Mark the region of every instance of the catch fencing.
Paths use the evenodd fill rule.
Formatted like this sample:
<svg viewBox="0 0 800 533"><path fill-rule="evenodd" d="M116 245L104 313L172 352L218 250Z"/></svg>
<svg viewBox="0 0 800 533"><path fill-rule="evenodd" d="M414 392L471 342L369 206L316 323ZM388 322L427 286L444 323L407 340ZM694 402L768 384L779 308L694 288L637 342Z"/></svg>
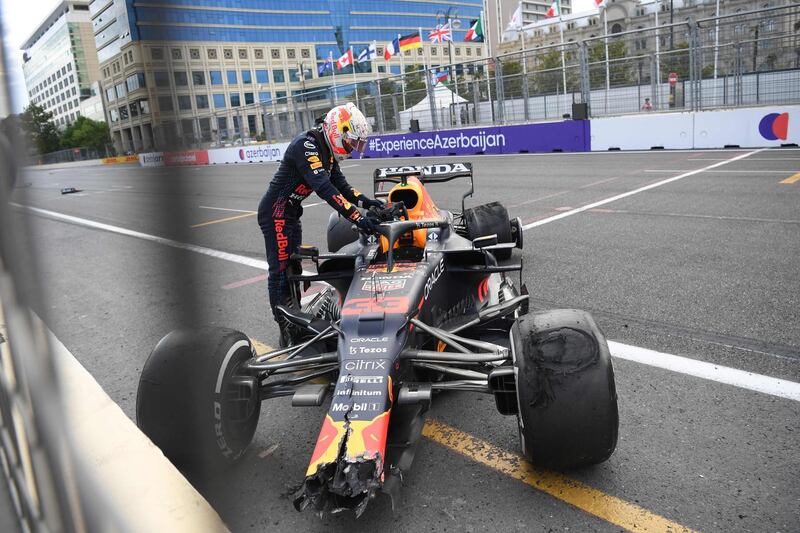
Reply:
<svg viewBox="0 0 800 533"><path fill-rule="evenodd" d="M347 66L338 76L336 86L298 91L291 95L162 124L164 144L175 149L209 148L286 141L313 125L331 106L348 100L357 104L372 121L374 131L380 134L421 130L431 131L476 126L493 126L581 117L573 114L573 104L585 104L586 119L646 112L697 111L800 102L800 7L796 4L694 20L690 20L531 48L495 57L435 66L436 71L448 73L448 84L435 83L433 71L419 65L407 65L403 75L378 74L374 80L348 83L352 74Z"/></svg>

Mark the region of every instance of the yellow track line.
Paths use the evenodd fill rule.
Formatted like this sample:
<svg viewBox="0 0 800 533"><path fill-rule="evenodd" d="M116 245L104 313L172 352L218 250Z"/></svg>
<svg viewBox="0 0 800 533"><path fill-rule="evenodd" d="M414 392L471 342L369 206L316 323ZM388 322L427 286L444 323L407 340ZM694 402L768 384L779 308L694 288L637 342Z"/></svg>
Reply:
<svg viewBox="0 0 800 533"><path fill-rule="evenodd" d="M232 216L220 219L213 220L206 222L201 223L190 226L192 228L196 228L210 225L225 222L239 219L252 216L256 214L256 212L250 212L245 214Z"/></svg>
<svg viewBox="0 0 800 533"><path fill-rule="evenodd" d="M521 456L504 450L469 434L441 422L428 419L423 429L423 435L433 441L470 459L489 467L610 523L630 531L641 532L692 532L689 528L650 512L636 505L602 492L580 482L558 473L534 467ZM257 340L250 338L251 342L256 349L258 356L275 349Z"/></svg>
<svg viewBox="0 0 800 533"><path fill-rule="evenodd" d="M521 456L504 450L464 432L438 421L428 420L423 429L423 435L449 449L513 478L610 523L630 531L643 532L691 532L689 528L650 512L638 506L602 492L589 486L558 473L537 468L531 465Z"/></svg>
<svg viewBox="0 0 800 533"><path fill-rule="evenodd" d="M792 184L798 181L800 181L800 172L797 173L785 179L780 182L782 184Z"/></svg>

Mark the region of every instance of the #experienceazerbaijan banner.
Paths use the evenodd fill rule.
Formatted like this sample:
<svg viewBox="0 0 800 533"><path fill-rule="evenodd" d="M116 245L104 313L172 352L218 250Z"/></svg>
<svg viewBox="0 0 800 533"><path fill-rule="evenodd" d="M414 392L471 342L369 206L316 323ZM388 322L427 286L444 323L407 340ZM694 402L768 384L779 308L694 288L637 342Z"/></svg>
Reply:
<svg viewBox="0 0 800 533"><path fill-rule="evenodd" d="M367 158L491 154L531 153L538 152L577 152L590 150L590 130L589 121L571 121L464 129L389 135L374 135L369 138L367 148L362 156Z"/></svg>

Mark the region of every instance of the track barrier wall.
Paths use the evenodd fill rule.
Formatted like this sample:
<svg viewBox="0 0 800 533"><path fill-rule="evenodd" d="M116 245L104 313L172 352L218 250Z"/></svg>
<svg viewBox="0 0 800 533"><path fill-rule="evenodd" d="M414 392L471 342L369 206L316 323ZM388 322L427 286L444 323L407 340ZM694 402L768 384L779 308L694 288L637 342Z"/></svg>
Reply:
<svg viewBox="0 0 800 533"><path fill-rule="evenodd" d="M790 106L770 106L729 110L676 113L656 113L585 120L565 121L401 134L371 136L362 157L371 158L475 155L622 150L752 148L800 145L800 106ZM206 150L194 150L168 153L156 152L138 155L141 166L163 166L280 162L289 143L278 143Z"/></svg>

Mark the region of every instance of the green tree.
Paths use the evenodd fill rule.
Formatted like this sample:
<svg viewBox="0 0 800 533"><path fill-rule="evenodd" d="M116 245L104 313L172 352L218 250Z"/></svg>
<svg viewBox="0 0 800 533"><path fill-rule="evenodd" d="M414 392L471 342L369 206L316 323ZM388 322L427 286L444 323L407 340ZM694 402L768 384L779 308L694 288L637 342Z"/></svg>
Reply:
<svg viewBox="0 0 800 533"><path fill-rule="evenodd" d="M405 81L406 103L407 107L412 107L424 99L427 95L425 76L425 70L417 65L405 65Z"/></svg>
<svg viewBox="0 0 800 533"><path fill-rule="evenodd" d="M518 61L504 61L502 64L503 90L505 98L508 99L518 98L522 97L522 64Z"/></svg>
<svg viewBox="0 0 800 533"><path fill-rule="evenodd" d="M56 126L53 120L53 114L47 111L43 108L35 104L30 104L23 112L20 117L23 129L26 135L30 147L34 148L38 154L44 154L55 151L59 149L59 134Z"/></svg>
<svg viewBox="0 0 800 533"><path fill-rule="evenodd" d="M627 85L633 83L634 79L630 64L626 59L628 55L626 43L622 40L617 39L610 42L608 46L609 66L609 78L611 86L620 85ZM605 87L605 48L604 43L598 42L589 48L589 64L590 86L593 88Z"/></svg>
<svg viewBox="0 0 800 533"><path fill-rule="evenodd" d="M76 148L80 147L91 148L99 151L104 149L106 145L111 143L111 140L108 127L105 122L95 121L86 117L80 117L65 129L61 136L61 148Z"/></svg>

